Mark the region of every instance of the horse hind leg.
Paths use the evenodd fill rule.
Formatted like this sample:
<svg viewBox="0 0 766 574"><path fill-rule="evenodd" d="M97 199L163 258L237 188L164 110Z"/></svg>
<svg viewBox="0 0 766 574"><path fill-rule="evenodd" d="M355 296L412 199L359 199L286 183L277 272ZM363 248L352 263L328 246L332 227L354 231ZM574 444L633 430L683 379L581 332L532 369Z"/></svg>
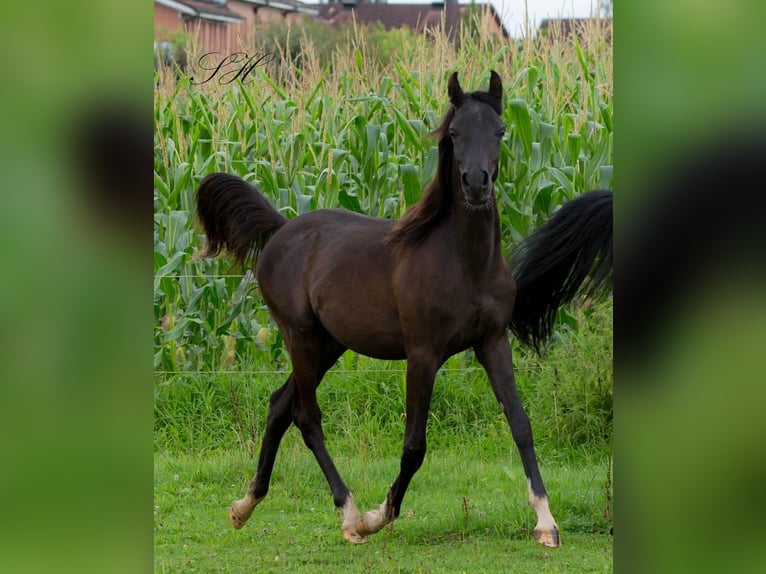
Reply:
<svg viewBox="0 0 766 574"><path fill-rule="evenodd" d="M265 432L262 441L256 473L249 485L245 497L232 503L229 512L229 519L234 528L241 529L251 516L255 508L266 496L278 448L281 440L292 421L292 412L295 393L295 379L292 373L286 383L272 394L270 398L270 405Z"/></svg>
<svg viewBox="0 0 766 574"><path fill-rule="evenodd" d="M491 387L505 414L510 426L512 436L518 448L528 483L529 502L536 512L538 520L534 530L534 536L538 543L547 547L559 547L561 543L557 524L550 511L547 493L541 476L536 458L530 421L524 410L516 388L510 346L507 338L504 333L500 338L486 340L484 345L476 348L477 357L487 372Z"/></svg>
<svg viewBox="0 0 766 574"><path fill-rule="evenodd" d="M294 422L299 429L306 445L313 453L331 489L335 506L343 512L344 518L342 529L344 538L351 543L360 544L367 542L366 536L357 532L355 526L361 519L350 491L342 479L326 447L321 422L321 411L317 403L316 390L326 372L346 349L324 332L317 336L315 331L312 337L302 338L298 343L293 339L290 345L290 351L296 375L297 403L297 411L294 415Z"/></svg>

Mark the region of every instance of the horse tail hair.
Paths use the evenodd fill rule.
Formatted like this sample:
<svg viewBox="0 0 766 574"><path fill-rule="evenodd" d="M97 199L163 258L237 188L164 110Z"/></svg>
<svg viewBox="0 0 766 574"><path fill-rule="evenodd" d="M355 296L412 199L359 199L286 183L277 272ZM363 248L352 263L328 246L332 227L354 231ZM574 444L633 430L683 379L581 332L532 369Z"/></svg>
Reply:
<svg viewBox="0 0 766 574"><path fill-rule="evenodd" d="M511 266L517 288L514 308L510 324L511 331L524 344L533 348L539 355L552 334L559 307L568 303L580 292L589 297L601 296L611 288L613 257L613 192L608 190L593 190L565 203L549 220L513 249L511 253Z"/></svg>
<svg viewBox="0 0 766 574"><path fill-rule="evenodd" d="M217 256L224 248L240 265L255 264L258 256L272 235L288 221L283 215L272 206L256 187L236 176L224 173L213 173L206 176L201 182L196 193L196 201L197 215L203 227L207 237L206 247L196 255L202 258Z"/></svg>

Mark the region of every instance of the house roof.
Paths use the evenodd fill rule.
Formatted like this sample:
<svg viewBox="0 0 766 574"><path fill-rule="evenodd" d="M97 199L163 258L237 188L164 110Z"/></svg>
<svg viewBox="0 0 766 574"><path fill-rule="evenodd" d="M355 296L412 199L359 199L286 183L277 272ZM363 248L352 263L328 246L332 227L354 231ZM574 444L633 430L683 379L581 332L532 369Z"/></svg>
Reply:
<svg viewBox="0 0 766 574"><path fill-rule="evenodd" d="M367 2L363 0L344 0L343 2L319 5L319 17L331 24L351 22L355 19L359 23L374 23L379 22L387 29L409 27L421 33L427 28L441 27L443 17L447 35L452 36L459 31L462 14L472 6L458 4L456 0L436 1L425 4L392 4L373 2ZM476 3L475 7L488 10L505 37L509 35L492 4Z"/></svg>
<svg viewBox="0 0 766 574"><path fill-rule="evenodd" d="M224 3L219 1L205 0L155 0L156 3L166 6L190 17L216 21L237 23L244 20L241 16L226 7Z"/></svg>
<svg viewBox="0 0 766 574"><path fill-rule="evenodd" d="M387 29L409 27L421 33L428 28L440 27L444 21L446 33L451 37L459 31L462 12L471 7L459 5L456 0L436 1L426 4L392 4L352 0L312 6L298 0L238 0L244 3L267 7L288 12L299 12L317 16L330 24L349 23L355 21L361 23L374 23L379 22ZM169 7L190 18L236 23L242 22L244 18L226 6L226 0L155 0L156 3ZM475 4L476 7L488 9L505 37L509 36L492 4Z"/></svg>
<svg viewBox="0 0 766 574"><path fill-rule="evenodd" d="M304 13L316 16L318 12L318 6L306 4L298 0L238 0L244 3L251 4L258 6L268 7L289 12L297 12Z"/></svg>
<svg viewBox="0 0 766 574"><path fill-rule="evenodd" d="M319 6L319 17L331 24L346 23L352 22L354 18L359 23L374 23L379 22L387 29L406 27L422 32L426 29L441 26L443 13L445 28L449 36L456 33L460 25L460 6L453 2L426 4L391 4L360 2L355 4L324 4Z"/></svg>

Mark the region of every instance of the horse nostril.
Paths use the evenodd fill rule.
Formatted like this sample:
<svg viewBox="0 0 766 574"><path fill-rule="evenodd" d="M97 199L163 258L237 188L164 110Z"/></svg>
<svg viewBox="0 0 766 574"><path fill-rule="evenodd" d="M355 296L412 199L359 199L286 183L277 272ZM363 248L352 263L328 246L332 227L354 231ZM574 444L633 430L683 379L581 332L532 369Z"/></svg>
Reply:
<svg viewBox="0 0 766 574"><path fill-rule="evenodd" d="M463 185L466 187L469 187L469 183L467 174L468 173L464 172L461 177Z"/></svg>
<svg viewBox="0 0 766 574"><path fill-rule="evenodd" d="M483 184L485 187L488 186L489 182L489 175L487 171L485 170L483 170Z"/></svg>

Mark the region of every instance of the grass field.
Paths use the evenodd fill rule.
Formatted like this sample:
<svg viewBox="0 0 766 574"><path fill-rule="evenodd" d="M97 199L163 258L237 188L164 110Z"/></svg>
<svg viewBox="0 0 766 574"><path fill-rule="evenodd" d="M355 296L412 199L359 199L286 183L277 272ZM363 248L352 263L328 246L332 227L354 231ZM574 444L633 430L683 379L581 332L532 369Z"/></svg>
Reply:
<svg viewBox="0 0 766 574"><path fill-rule="evenodd" d="M155 572L164 572L464 572L611 572L612 556L605 485L606 465L599 462L541 463L551 495L551 503L562 531L562 548L542 549L532 538L535 516L526 502L526 482L518 456L509 449L505 456L484 455L479 443L465 440L460 448L439 449L429 455L406 495L401 518L359 547L344 542L340 528L342 518L334 509L327 485L311 453L303 445L297 432L290 430L280 451L270 493L241 532L233 530L228 522L228 506L233 498L240 498L256 462L240 451L224 451L193 455L163 452L155 455ZM377 507L398 467L398 457L369 450L335 455L336 463L354 492L360 508Z"/></svg>
<svg viewBox="0 0 766 574"><path fill-rule="evenodd" d="M269 495L242 532L230 528L227 512L231 500L241 497L254 471L271 391L281 383L286 373L250 372L182 374L158 382L155 394L155 572L332 571L441 572L603 572L611 569L612 484L610 466L611 422L611 305L605 304L595 309L585 327L564 335L545 360L522 355L517 366L518 386L535 431L540 466L562 534L563 548L543 549L532 538L535 516L526 501L526 479L508 427L482 370L470 367L470 358L455 356L437 378L429 423L429 451L407 494L399 520L358 549L343 541L326 480L294 427L289 430L280 449ZM361 509L377 508L398 470L404 420L403 363L374 361L348 353L318 388L328 448Z"/></svg>

